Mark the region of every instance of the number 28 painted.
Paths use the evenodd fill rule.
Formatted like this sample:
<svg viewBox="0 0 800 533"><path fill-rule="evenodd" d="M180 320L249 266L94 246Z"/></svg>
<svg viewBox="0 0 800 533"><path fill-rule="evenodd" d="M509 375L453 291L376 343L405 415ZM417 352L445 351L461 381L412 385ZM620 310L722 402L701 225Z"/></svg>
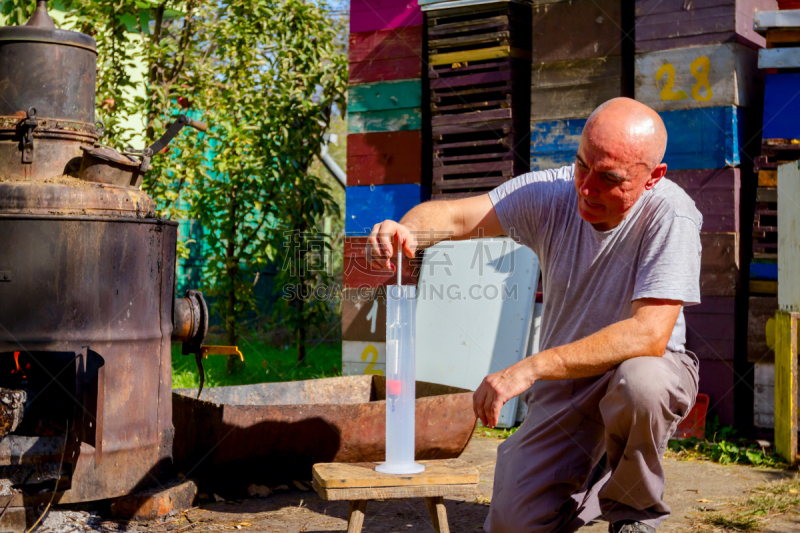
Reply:
<svg viewBox="0 0 800 533"><path fill-rule="evenodd" d="M711 100L713 94L711 85L709 83L708 77L710 69L710 61L708 57L704 56L699 56L691 63L689 67L691 73L698 82L691 87L691 95L697 101L703 102ZM682 90L674 91L675 77L675 67L670 63L664 63L657 71L655 75L656 83L659 84L666 73L667 79L660 93L661 99L665 101L674 101L683 100L688 98L686 91ZM704 89L701 94L701 89Z"/></svg>

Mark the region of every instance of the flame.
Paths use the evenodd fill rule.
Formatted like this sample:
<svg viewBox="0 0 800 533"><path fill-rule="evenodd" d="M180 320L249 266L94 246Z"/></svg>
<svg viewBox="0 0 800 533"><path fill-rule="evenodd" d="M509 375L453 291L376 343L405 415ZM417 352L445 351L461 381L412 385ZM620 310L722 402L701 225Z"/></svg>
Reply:
<svg viewBox="0 0 800 533"><path fill-rule="evenodd" d="M20 366L19 362L19 358L20 352L14 352L14 356L16 368L11 372L12 375L18 373L18 372L22 374L23 380L27 377L24 372ZM27 368L31 367L28 363Z"/></svg>

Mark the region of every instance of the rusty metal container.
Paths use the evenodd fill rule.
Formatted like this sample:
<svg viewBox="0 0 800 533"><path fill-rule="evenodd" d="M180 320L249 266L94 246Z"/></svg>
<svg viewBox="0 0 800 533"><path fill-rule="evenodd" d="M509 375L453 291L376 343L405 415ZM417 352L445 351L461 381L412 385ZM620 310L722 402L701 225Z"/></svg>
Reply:
<svg viewBox="0 0 800 533"><path fill-rule="evenodd" d="M42 1L28 26L0 29L0 335L0 389L25 392L24 412L0 413L0 475L21 491L14 496L0 495L0 507L21 508L50 498L50 491L57 490L56 504L111 498L154 485L171 468L173 443L171 365L177 223L157 218L154 202L131 181L115 184L78 179L84 152L97 147L94 113L96 51L91 37L54 28ZM58 469L62 452L65 464Z"/></svg>
<svg viewBox="0 0 800 533"><path fill-rule="evenodd" d="M88 35L56 28L46 11L46 2L38 2L37 10L26 26L0 27L0 180L17 179L47 179L76 173L79 169L82 156L81 146L91 146L98 141L98 131L95 123L96 41Z"/></svg>
<svg viewBox="0 0 800 533"><path fill-rule="evenodd" d="M215 483L262 482L267 480L310 479L312 465L319 462L368 462L383 461L385 457L386 390L384 377L365 375L290 382L214 388L204 390L202 399L196 399L196 389L175 390L173 396L173 421L175 428L174 458L177 466ZM454 458L460 455L469 442L477 422L472 407L472 391L433 383L416 382L416 426L415 447L417 460Z"/></svg>

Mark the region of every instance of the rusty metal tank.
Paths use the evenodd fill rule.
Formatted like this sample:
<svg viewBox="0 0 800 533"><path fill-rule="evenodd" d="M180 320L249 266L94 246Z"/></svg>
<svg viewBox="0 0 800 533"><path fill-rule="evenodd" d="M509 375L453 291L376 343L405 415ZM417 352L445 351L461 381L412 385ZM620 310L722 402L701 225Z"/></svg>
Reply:
<svg viewBox="0 0 800 533"><path fill-rule="evenodd" d="M10 479L19 492L12 496L0 496L0 507L19 508L36 503L56 489L56 504L108 498L151 486L171 467L173 435L171 389L171 367L177 223L156 217L154 202L133 183L104 183L100 171L91 182L80 178L84 154L100 148L94 118L96 50L93 39L83 34L55 29L46 11L46 3L42 1L28 26L0 28L0 387L23 391L27 398L21 423L0 439L0 478ZM116 153L115 157L127 157L144 172L149 162ZM180 325L188 337L199 328ZM63 452L63 468L57 468Z"/></svg>

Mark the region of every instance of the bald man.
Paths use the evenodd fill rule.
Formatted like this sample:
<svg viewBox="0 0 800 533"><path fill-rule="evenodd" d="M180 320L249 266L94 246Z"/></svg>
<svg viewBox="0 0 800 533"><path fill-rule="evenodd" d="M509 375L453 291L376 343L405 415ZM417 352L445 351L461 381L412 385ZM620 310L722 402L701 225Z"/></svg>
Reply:
<svg viewBox="0 0 800 533"><path fill-rule="evenodd" d="M539 353L484 379L474 395L474 412L486 426L496 425L502 404L521 393L528 404L528 415L518 431L499 446L491 508L483 529L491 533L569 532L602 515L613 533L653 532L671 511L662 500L665 479L661 460L669 438L694 404L698 386L697 359L685 350L683 306L699 303L700 235L702 217L684 191L665 177L666 130L658 114L635 100L618 98L601 105L586 122L574 165L519 176L483 196L418 205L398 223L389 220L373 227L368 254L374 268L390 269L394 245L401 245L407 257L433 242L418 242L414 233L450 232L455 240L478 236L515 235L538 255L543 274L544 306Z"/></svg>

